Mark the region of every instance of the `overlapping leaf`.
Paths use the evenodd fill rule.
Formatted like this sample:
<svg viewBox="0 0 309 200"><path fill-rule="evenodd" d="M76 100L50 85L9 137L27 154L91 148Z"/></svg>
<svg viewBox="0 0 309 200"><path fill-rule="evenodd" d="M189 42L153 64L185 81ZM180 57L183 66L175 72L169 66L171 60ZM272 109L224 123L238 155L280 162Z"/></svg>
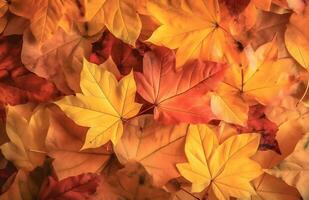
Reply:
<svg viewBox="0 0 309 200"><path fill-rule="evenodd" d="M200 0L182 1L184 0L176 1L166 1L162 0L158 1L153 0L149 0L147 6L149 14L156 18L161 24L161 26L153 32L152 36L147 40L157 45L164 46L173 49L177 49L176 58L176 66L180 67L188 61L198 58L206 60L219 61L223 59L224 51L227 47L226 33L220 26L220 14L218 2L217 0Z"/></svg>
<svg viewBox="0 0 309 200"><path fill-rule="evenodd" d="M2 152L0 162L0 200L60 199L131 200L156 199L161 200L225 199L286 200L308 199L307 150L309 126L307 122L309 114L308 97L309 84L308 62L308 2L299 0L95 0L0 0L0 147Z"/></svg>
<svg viewBox="0 0 309 200"><path fill-rule="evenodd" d="M267 199L279 200L283 199L290 200L299 200L300 198L298 191L281 180L268 174L264 173L263 175L253 181L253 185L256 191L256 195L255 195L249 199L252 200L269 200Z"/></svg>
<svg viewBox="0 0 309 200"><path fill-rule="evenodd" d="M33 170L34 168L43 164L45 157L44 150L45 152L45 147L44 142L46 135L48 127L48 118L42 117L46 114L43 108L36 110L32 110L31 104L25 107L21 106L17 107L10 107L8 111L6 129L10 142L4 144L0 147L2 152L6 158L14 163L19 169ZM24 115L19 115L24 112Z"/></svg>
<svg viewBox="0 0 309 200"><path fill-rule="evenodd" d="M287 27L287 29L285 33L285 40L286 46L289 52L297 61L300 65L307 69L309 64L309 56L308 58L309 51L308 46L309 30L303 27L305 27L309 20L309 12L308 7L303 14L299 14L295 13L291 16L290 21L290 22Z"/></svg>
<svg viewBox="0 0 309 200"><path fill-rule="evenodd" d="M167 125L162 125L154 121L152 115L147 115L135 119L127 123L125 127L126 133L115 147L115 152L118 158L121 163L126 163L132 160L140 162L154 179L154 184L160 186L164 185L170 179L178 177L179 174L175 167L175 163L184 162L185 158L183 148L188 125L184 124L175 126Z"/></svg>
<svg viewBox="0 0 309 200"><path fill-rule="evenodd" d="M299 192L300 192L303 199L307 199L309 198L309 194L306 186L308 182L309 178L309 173L308 175L309 167L309 163L307 159L309 152L308 148L309 144L309 140L308 135L307 133L298 143L294 150L292 154L287 157L287 158L272 169L268 171L271 174L283 179L286 183L297 188Z"/></svg>
<svg viewBox="0 0 309 200"><path fill-rule="evenodd" d="M80 151L80 150L84 143L87 129L76 125L73 121L69 119L58 109L51 107L49 111L50 121L50 125L47 134L45 142L46 147L47 155L54 159L53 162L53 166L58 178L61 179L73 176L76 176L83 173L95 173L99 172L103 169L110 157L111 153L107 148L110 144L104 147L98 149L94 149L86 151ZM65 160L70 160L70 162L62 162Z"/></svg>
<svg viewBox="0 0 309 200"><path fill-rule="evenodd" d="M4 104L8 104L13 105L30 102L44 102L49 101L57 97L60 93L57 89L54 84L49 81L34 74L27 70L21 62L20 56L21 54L22 39L21 36L13 35L15 36L9 36L1 37L0 42L1 55L0 60L1 60L0 69L0 102Z"/></svg>
<svg viewBox="0 0 309 200"><path fill-rule="evenodd" d="M66 94L71 94L73 90L74 92L80 91L79 83L80 77L80 73L84 56L89 56L91 48L91 39L84 38L83 36L76 32L72 32L66 35L65 31L59 28L53 37L41 44L36 42L29 30L24 33L23 40L23 48L21 56L22 61L26 68L42 77L43 77L54 82L59 90Z"/></svg>
<svg viewBox="0 0 309 200"><path fill-rule="evenodd" d="M213 117L209 107L209 99L204 95L209 91L214 89L218 83L223 77L226 66L218 63L196 61L189 63L180 71L175 71L175 60L174 55L170 50L159 48L152 52L146 53L144 57L143 66L143 73L135 72L135 76L137 83L137 91L143 98L154 106L154 115L155 119L165 123L173 123L182 122L201 123L210 121ZM194 101L189 100L193 97Z"/></svg>
<svg viewBox="0 0 309 200"><path fill-rule="evenodd" d="M86 140L82 148L84 149L89 148L93 148L101 146L110 140L115 144L118 142L122 135L123 131L123 121L134 116L138 113L141 106L134 102L135 98L136 86L132 73L126 76L118 82L114 75L105 69L100 68L96 65L84 60L84 64L81 76L81 89L83 93L79 93L74 96L67 96L57 102L57 103L66 114L78 124L82 126L90 127L87 133Z"/></svg>
<svg viewBox="0 0 309 200"><path fill-rule="evenodd" d="M188 163L177 164L177 167L183 177L192 182L192 192L200 192L207 187L211 187L211 190L218 199L229 199L229 196L232 196L241 198L250 197L251 194L256 194L250 183L250 181L260 175L262 171L259 164L249 159L256 152L259 142L259 136L255 133L232 136L219 145L219 143L216 135L210 128L205 125L191 125L188 132L185 150L188 161Z"/></svg>
<svg viewBox="0 0 309 200"><path fill-rule="evenodd" d="M288 74L291 70L293 63L291 59L277 59L277 47L274 39L273 41L265 44L256 50L254 53L248 50L248 56L249 62L248 66L241 66L233 65L227 73L227 75L223 83L231 87L231 90L233 90L241 95L246 99L251 100L255 100L263 104L268 104L276 98L278 98L282 91L289 83Z"/></svg>

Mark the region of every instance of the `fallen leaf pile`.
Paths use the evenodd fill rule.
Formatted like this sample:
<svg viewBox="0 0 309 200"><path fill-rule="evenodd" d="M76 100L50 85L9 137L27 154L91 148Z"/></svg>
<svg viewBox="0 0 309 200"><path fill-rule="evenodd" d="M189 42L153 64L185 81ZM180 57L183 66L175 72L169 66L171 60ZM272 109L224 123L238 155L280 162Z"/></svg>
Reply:
<svg viewBox="0 0 309 200"><path fill-rule="evenodd" d="M0 200L230 200L309 200L309 0L303 0L0 0Z"/></svg>

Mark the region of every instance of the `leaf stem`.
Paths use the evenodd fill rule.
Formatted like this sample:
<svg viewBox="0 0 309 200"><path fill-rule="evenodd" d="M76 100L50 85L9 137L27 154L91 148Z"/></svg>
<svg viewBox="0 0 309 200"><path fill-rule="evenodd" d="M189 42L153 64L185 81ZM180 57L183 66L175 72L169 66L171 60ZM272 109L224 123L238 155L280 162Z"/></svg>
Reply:
<svg viewBox="0 0 309 200"><path fill-rule="evenodd" d="M200 200L201 199L197 197L185 189L181 187L180 189L189 195L196 199Z"/></svg>
<svg viewBox="0 0 309 200"><path fill-rule="evenodd" d="M202 199L206 200L208 199L208 198L210 187L212 183L212 179L211 181L205 192L204 197L206 197Z"/></svg>
<svg viewBox="0 0 309 200"><path fill-rule="evenodd" d="M136 117L140 116L150 110L155 107L155 105L151 105L151 106L139 113L132 117L125 119L122 120L125 122L127 122L132 119Z"/></svg>

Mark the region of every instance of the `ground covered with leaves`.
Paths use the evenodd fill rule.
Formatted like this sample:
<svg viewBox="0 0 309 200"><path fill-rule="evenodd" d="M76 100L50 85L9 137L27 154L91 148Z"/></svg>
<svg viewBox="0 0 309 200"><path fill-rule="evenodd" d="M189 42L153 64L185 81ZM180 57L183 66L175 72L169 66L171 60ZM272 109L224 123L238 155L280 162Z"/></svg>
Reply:
<svg viewBox="0 0 309 200"><path fill-rule="evenodd" d="M304 0L0 0L0 200L227 200L232 199L249 200L309 200L309 72L309 2Z"/></svg>

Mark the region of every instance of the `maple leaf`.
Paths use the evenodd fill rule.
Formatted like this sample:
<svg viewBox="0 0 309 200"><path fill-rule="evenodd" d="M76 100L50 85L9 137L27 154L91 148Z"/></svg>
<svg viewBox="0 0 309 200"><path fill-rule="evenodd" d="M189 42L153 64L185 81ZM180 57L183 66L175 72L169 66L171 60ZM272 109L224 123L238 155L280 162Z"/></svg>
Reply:
<svg viewBox="0 0 309 200"><path fill-rule="evenodd" d="M155 119L168 124L172 123L185 122L197 123L208 122L213 117L209 107L209 99L204 95L209 91L214 89L223 76L226 65L212 62L207 62L195 61L190 63L180 71L175 71L175 61L174 54L169 50L162 48L157 48L151 52L147 52L144 57L143 63L143 73L135 72L135 78L137 82L137 91L144 99L155 107L154 114Z"/></svg>
<svg viewBox="0 0 309 200"><path fill-rule="evenodd" d="M292 200L309 198L307 188L307 165L309 120L308 85L308 36L307 25L309 8L305 0L86 0L0 0L0 145L4 158L0 157L0 200L63 199L82 199L105 200L134 199L180 200L209 199ZM47 103L61 95L65 95L53 104ZM262 173L261 167L272 174Z"/></svg>
<svg viewBox="0 0 309 200"><path fill-rule="evenodd" d="M157 19L161 24L158 29L156 29L148 41L161 46L165 46L172 49L177 49L176 58L176 66L180 67L188 61L198 58L205 60L218 61L222 61L224 55L224 51L227 50L227 38L225 30L220 27L220 15L219 6L217 0L211 0L169 1L165 1L163 0L159 1L149 0L147 6L149 14Z"/></svg>
<svg viewBox="0 0 309 200"><path fill-rule="evenodd" d="M307 187L309 176L309 163L307 159L309 154L309 150L308 146L309 142L309 135L307 134L303 136L303 137L297 144L292 154L290 155L284 160L276 166L273 168L269 170L267 170L267 172L277 177L282 179L288 184L297 188L301 195L303 199L308 199L309 197L309 193Z"/></svg>
<svg viewBox="0 0 309 200"><path fill-rule="evenodd" d="M73 91L77 92L80 91L79 82L83 58L89 56L91 51L91 44L92 38L85 38L74 30L70 34L66 34L60 27L57 32L52 37L41 44L35 41L31 33L28 29L23 36L23 46L21 56L22 61L26 68L34 73L51 81L65 94L72 94Z"/></svg>
<svg viewBox="0 0 309 200"><path fill-rule="evenodd" d="M308 57L309 51L309 45L308 41L309 35L309 29L305 28L309 21L309 7L307 6L303 14L299 14L295 13L290 17L290 22L287 26L287 29L285 33L285 41L286 47L291 55L292 55L295 60L303 67L307 69L309 65L309 55Z"/></svg>
<svg viewBox="0 0 309 200"><path fill-rule="evenodd" d="M88 173L86 174L81 174L77 176L75 176L69 177L60 181L54 180L56 179L52 177L48 177L48 178L44 183L41 188L40 194L39 195L39 199L42 200L48 200L55 199L53 200L70 199L76 199L85 200L90 198L90 196L96 192L96 189L99 184L99 176L95 174Z"/></svg>
<svg viewBox="0 0 309 200"><path fill-rule="evenodd" d="M266 173L265 173L253 181L252 180L253 187L254 187L256 191L256 195L252 196L249 200L266 200L270 199L275 200L283 200L281 199L290 200L298 200L300 199L300 195L296 188L290 186L283 181L278 178L277 178Z"/></svg>
<svg viewBox="0 0 309 200"><path fill-rule="evenodd" d="M64 115L64 114L59 108L55 107L50 107L49 110L50 124L48 132L46 138L45 143L46 147L47 155L54 159L52 164L55 172L60 180L72 176L76 176L83 173L89 173L87 172L95 173L99 172L106 164L109 159L110 159L111 151L107 150L110 144L97 149L93 149L86 151L80 151L80 150L84 143L87 130L86 128L78 126L70 119ZM65 160L69 160L71 162L62 162Z"/></svg>
<svg viewBox="0 0 309 200"><path fill-rule="evenodd" d="M247 102L256 101L264 105L269 104L273 102L277 99L283 96L290 84L289 75L288 75L292 70L293 63L291 59L287 58L277 60L277 47L274 39L273 41L265 44L259 47L254 53L250 48L246 50L248 55L249 64L244 66L235 64L230 67L227 71L224 81L221 83L227 92L232 95L236 95L242 98Z"/></svg>
<svg viewBox="0 0 309 200"><path fill-rule="evenodd" d="M34 111L33 108L30 104L25 104L27 105L22 105L8 108L8 112L6 124L6 131L9 138L10 142L3 144L0 148L2 152L6 159L11 161L20 169L24 169L30 171L34 169L34 168L43 164L46 155L41 153L44 152L45 148L44 142L46 135L48 127L48 118L42 117L46 115L44 108L38 108Z"/></svg>
<svg viewBox="0 0 309 200"><path fill-rule="evenodd" d="M130 120L125 126L126 133L117 144L114 149L118 159L123 164L133 160L142 164L151 176L152 174L154 181L154 185L161 186L171 179L179 176L179 174L175 167L175 163L184 162L185 160L185 156L183 148L188 125L184 124L173 126L160 124L154 121L152 115L144 115L140 117Z"/></svg>
<svg viewBox="0 0 309 200"><path fill-rule="evenodd" d="M53 35L56 31L63 15L64 8L62 0L49 1L51 0L26 0L24 1L12 0L9 1L1 1L0 6L0 15L8 10L17 15L26 18L30 20L30 27L33 34L39 43L43 42ZM29 13L29 7L31 11Z"/></svg>
<svg viewBox="0 0 309 200"><path fill-rule="evenodd" d="M90 26L93 30L90 32L95 33L101 30L106 24L107 29L114 35L126 43L135 46L135 43L140 33L142 25L138 14L136 10L136 2L128 0L121 0L117 1L109 0L99 1L101 0L91 1L87 2L85 7L86 13L85 19L90 22Z"/></svg>
<svg viewBox="0 0 309 200"><path fill-rule="evenodd" d="M260 165L249 158L255 154L259 143L259 135L252 133L232 136L219 145L219 143L216 135L210 128L205 125L190 125L187 136L185 147L185 151L188 161L188 163L177 164L177 167L180 172L180 174L192 183L192 192L200 192L209 186L218 199L229 199L229 196L244 198L256 193L249 182L253 179L259 176L262 172Z"/></svg>
<svg viewBox="0 0 309 200"><path fill-rule="evenodd" d="M102 200L134 199L138 200L147 199L160 200L164 200L169 199L170 196L171 195L164 190L160 188L154 187L152 184L152 178L141 165L137 163L126 163L125 167L106 177L101 177L101 182L99 186L97 191L98 191L97 195L93 197L93 200L101 199Z"/></svg>
<svg viewBox="0 0 309 200"><path fill-rule="evenodd" d="M99 147L111 140L115 145L119 140L123 132L123 121L134 116L138 113L141 106L134 102L135 98L136 87L132 72L118 82L113 74L104 69L100 68L96 65L84 60L84 65L81 74L81 81L80 85L83 93L79 93L74 96L67 96L55 103L72 119L78 124L82 126L90 127L87 133L85 144L82 149Z"/></svg>
<svg viewBox="0 0 309 200"><path fill-rule="evenodd" d="M104 7L105 25L110 31L114 35L118 38L127 43L135 47L135 43L140 33L142 25L138 14L136 10L136 6L135 1L127 0L120 0L115 2L114 0L105 0Z"/></svg>

